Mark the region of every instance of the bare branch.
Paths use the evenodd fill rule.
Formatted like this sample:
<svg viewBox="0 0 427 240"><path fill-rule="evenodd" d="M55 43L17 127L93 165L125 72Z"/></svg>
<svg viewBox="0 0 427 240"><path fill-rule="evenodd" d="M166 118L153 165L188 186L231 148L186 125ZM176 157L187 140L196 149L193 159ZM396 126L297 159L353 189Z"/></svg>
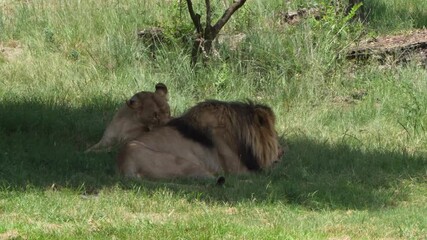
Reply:
<svg viewBox="0 0 427 240"><path fill-rule="evenodd" d="M215 31L215 35L218 33L227 22L235 11L236 11L241 7L243 6L246 1L247 0L234 0L234 1L230 6L224 13L222 16L213 27L214 31Z"/></svg>
<svg viewBox="0 0 427 240"><path fill-rule="evenodd" d="M192 2L191 0L186 0L189 12L194 25L196 29L197 33L201 34L202 32L202 27L200 21L200 14L196 14L194 11L193 7Z"/></svg>

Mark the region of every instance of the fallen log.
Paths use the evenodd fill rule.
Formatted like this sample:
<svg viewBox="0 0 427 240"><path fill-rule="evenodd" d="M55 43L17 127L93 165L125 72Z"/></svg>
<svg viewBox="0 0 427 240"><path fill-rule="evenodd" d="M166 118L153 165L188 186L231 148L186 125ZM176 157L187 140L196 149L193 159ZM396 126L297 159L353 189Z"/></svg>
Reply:
<svg viewBox="0 0 427 240"><path fill-rule="evenodd" d="M409 57L415 54L420 56L422 61L427 61L427 29L423 29L408 33L391 36L383 36L366 40L356 43L348 49L346 59L351 59L364 60L374 58L382 60L388 57L386 56L391 56L395 57L397 61L407 61Z"/></svg>

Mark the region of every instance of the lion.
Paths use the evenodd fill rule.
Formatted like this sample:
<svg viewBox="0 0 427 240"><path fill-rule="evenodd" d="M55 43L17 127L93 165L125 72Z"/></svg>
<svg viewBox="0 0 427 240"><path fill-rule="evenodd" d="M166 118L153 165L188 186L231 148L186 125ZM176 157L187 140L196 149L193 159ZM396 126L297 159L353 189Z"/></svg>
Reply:
<svg viewBox="0 0 427 240"><path fill-rule="evenodd" d="M279 144L277 134L275 130L275 116L272 110L267 106L250 102L229 102L210 100L198 104L190 109L180 117L173 119L165 125L138 137L124 145L118 155L117 162L119 172L126 177L139 178L168 179L181 177L212 178L222 174L237 174L267 169L280 159L283 152ZM217 180L223 182L223 177Z"/></svg>
<svg viewBox="0 0 427 240"><path fill-rule="evenodd" d="M86 152L107 150L108 151L114 146L121 143L122 144L135 138L142 133L147 132L158 126L164 125L171 119L170 110L167 97L168 91L166 85L162 83L155 84L155 92L142 91L137 93L127 100L114 116L112 120L106 129L100 141L86 150Z"/></svg>

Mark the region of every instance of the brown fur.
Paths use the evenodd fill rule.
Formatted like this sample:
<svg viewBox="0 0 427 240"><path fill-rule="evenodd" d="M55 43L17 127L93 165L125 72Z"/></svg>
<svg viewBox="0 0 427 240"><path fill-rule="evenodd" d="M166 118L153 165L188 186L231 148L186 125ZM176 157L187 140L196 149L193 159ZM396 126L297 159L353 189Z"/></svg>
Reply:
<svg viewBox="0 0 427 240"><path fill-rule="evenodd" d="M167 99L167 87L161 83L157 83L155 92L142 91L137 93L128 100L123 105L115 115L105 131L101 140L96 144L85 151L87 152L94 151L109 150L118 143L124 143L133 139L142 133L150 131L152 128L166 124L170 119L170 108Z"/></svg>
<svg viewBox="0 0 427 240"><path fill-rule="evenodd" d="M190 109L181 117L171 120L167 125L140 136L126 144L121 151L118 158L118 166L121 173L130 177L166 178L185 177L211 177L223 173L241 173L266 169L279 159L282 152L280 147L275 129L275 116L271 109L267 106L250 103L214 101L207 101L198 104Z"/></svg>

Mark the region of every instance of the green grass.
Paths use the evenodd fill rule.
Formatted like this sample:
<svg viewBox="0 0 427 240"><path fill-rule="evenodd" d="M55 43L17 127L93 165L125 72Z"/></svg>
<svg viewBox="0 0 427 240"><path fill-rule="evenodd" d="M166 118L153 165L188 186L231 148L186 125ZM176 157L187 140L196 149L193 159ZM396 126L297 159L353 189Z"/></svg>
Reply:
<svg viewBox="0 0 427 240"><path fill-rule="evenodd" d="M190 21L185 11L181 14L174 1L41 1L10 1L0 2L0 45L5 51L0 52L0 239L286 239L424 239L427 235L427 109L427 70L415 61L400 65L391 60L383 65L374 61L363 64L348 61L344 57L345 48L364 32L369 34L397 32L425 26L425 1L366 1L365 6L371 8L366 25L347 21L331 12L319 22L311 19L294 26L283 26L277 19L283 9L294 9L299 5L315 5L315 1L293 1L289 7L281 1L250 1L233 17L224 30L228 33L243 32L248 36L235 52L219 46L220 59L214 59L205 67L190 68L189 48L171 37L176 29L187 30ZM215 187L212 182L188 179L169 181L127 181L116 174L115 153L83 154L84 150L98 140L115 111L125 99L140 90L151 90L157 82L166 82L170 91L170 104L176 116L193 104L207 98L230 100L250 99L271 105L277 116L277 129L289 149L278 168L263 173L240 176L227 176L225 187ZM159 47L153 61L144 44L136 38L136 31L149 26L164 26L170 36L168 42Z"/></svg>
<svg viewBox="0 0 427 240"><path fill-rule="evenodd" d="M410 28L424 28L427 24L427 1L412 0L408 1L400 0L366 0L365 6L369 10L367 14L370 19L371 23L370 25L375 29L384 32L392 30L394 31L399 30L406 30Z"/></svg>

